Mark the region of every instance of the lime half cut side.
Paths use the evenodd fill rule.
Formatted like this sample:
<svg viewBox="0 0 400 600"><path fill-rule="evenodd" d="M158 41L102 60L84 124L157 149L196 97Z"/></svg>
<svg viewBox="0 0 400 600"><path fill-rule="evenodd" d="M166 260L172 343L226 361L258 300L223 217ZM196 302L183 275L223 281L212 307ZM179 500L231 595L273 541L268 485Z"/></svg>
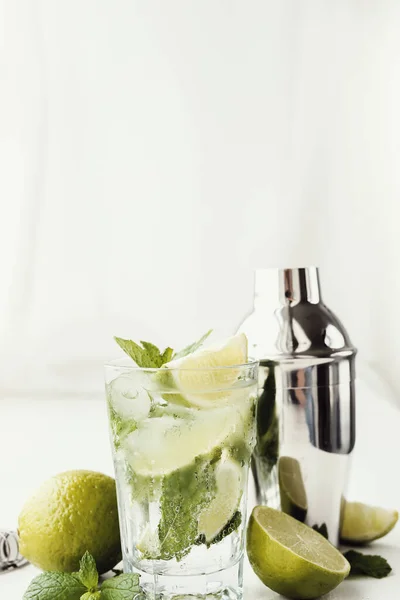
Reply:
<svg viewBox="0 0 400 600"><path fill-rule="evenodd" d="M398 520L398 512L394 510L389 510L382 508L371 506L357 502L346 502L344 508L344 516L340 536L343 543L354 545L355 544L366 544L383 537L393 529Z"/></svg>
<svg viewBox="0 0 400 600"><path fill-rule="evenodd" d="M279 486L280 490L281 508L283 512L290 515L303 523L306 517L308 508L306 492L302 475L300 463L297 459L287 456L283 456L279 458L278 468Z"/></svg>
<svg viewBox="0 0 400 600"><path fill-rule="evenodd" d="M265 506L257 506L252 512L248 526L247 549L249 560L255 572L265 585L274 591L290 598L301 600L310 600L318 598L336 588L350 572L350 565L343 555L321 535L307 526L288 515Z"/></svg>

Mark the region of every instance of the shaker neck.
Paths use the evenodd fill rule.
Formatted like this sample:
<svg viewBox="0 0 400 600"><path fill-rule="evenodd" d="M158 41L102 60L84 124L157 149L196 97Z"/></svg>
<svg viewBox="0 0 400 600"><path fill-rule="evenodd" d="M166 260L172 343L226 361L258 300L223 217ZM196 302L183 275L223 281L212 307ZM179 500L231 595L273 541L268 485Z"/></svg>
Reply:
<svg viewBox="0 0 400 600"><path fill-rule="evenodd" d="M302 303L306 303L317 304L321 302L321 295L318 268L313 266L308 267L280 269L260 269L255 271L255 307L262 305L266 299L275 303L278 295L279 303L283 306L293 306Z"/></svg>

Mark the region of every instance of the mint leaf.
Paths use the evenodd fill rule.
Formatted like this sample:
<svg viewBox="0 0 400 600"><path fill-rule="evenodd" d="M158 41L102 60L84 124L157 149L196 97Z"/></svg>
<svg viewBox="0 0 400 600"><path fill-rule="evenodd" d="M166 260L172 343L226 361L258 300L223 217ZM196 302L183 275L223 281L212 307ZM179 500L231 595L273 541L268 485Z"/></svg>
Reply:
<svg viewBox="0 0 400 600"><path fill-rule="evenodd" d="M136 421L132 419L128 419L124 420L117 414L113 407L111 401L110 396L108 399L110 423L113 441L115 449L118 449L125 438L137 428Z"/></svg>
<svg viewBox="0 0 400 600"><path fill-rule="evenodd" d="M23 596L23 600L80 600L81 596L87 591L84 585L81 583L76 574L70 574L58 572L45 572L34 579L31 583Z"/></svg>
<svg viewBox="0 0 400 600"><path fill-rule="evenodd" d="M157 368L158 367L162 366L162 355L159 349L154 345L148 342L142 341L141 340L141 344L148 354L148 355L154 364L157 364Z"/></svg>
<svg viewBox="0 0 400 600"><path fill-rule="evenodd" d="M204 507L211 501L215 494L215 486L214 469L209 460L197 458L192 464L176 471L164 477L160 504L161 512L161 519L158 527L160 544L160 552L157 559L166 560L174 558L179 561L189 552L198 535L198 518Z"/></svg>
<svg viewBox="0 0 400 600"><path fill-rule="evenodd" d="M162 355L162 365L171 361L174 353L173 349L169 347L167 347L164 351Z"/></svg>
<svg viewBox="0 0 400 600"><path fill-rule="evenodd" d="M139 579L139 574L126 573L104 581L101 587L101 600L134 600L135 595L140 592Z"/></svg>
<svg viewBox="0 0 400 600"><path fill-rule="evenodd" d="M98 573L95 560L91 554L87 550L80 561L80 569L78 573L78 576L83 585L91 592L95 592L97 590L98 580Z"/></svg>
<svg viewBox="0 0 400 600"><path fill-rule="evenodd" d="M81 596L80 600L99 600L101 597L102 596L100 591L96 591L98 592L87 592Z"/></svg>
<svg viewBox="0 0 400 600"><path fill-rule="evenodd" d="M323 523L319 526L316 524L311 528L315 530L315 531L321 534L325 539L329 539L328 536L328 532L326 523Z"/></svg>
<svg viewBox="0 0 400 600"><path fill-rule="evenodd" d="M213 330L211 329L206 333L197 341L190 345L186 347L182 350L174 355L174 359L176 359L184 357L194 352L200 348L203 344L205 340L209 337Z"/></svg>
<svg viewBox="0 0 400 600"><path fill-rule="evenodd" d="M131 340L121 339L123 338L114 337L115 340L124 352L129 355L140 368L160 368L164 363L169 361L173 353L171 348L166 348L162 354L156 346L148 342L140 341L141 346Z"/></svg>
<svg viewBox="0 0 400 600"><path fill-rule="evenodd" d="M386 577L390 573L392 569L386 560L382 557L378 555L366 555L356 551L350 550L343 555L349 561L351 568L350 575L364 575L378 579Z"/></svg>

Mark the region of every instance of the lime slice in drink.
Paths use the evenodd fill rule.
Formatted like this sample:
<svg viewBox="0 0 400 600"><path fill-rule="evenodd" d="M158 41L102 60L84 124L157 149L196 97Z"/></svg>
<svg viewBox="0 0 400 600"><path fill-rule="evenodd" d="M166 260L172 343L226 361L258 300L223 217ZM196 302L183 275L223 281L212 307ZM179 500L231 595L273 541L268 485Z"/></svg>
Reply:
<svg viewBox="0 0 400 600"><path fill-rule="evenodd" d="M294 458L287 456L283 456L279 458L278 467L278 471L281 505L282 511L289 515L304 523L306 516L308 507L307 502L307 498L303 480L299 461Z"/></svg>
<svg viewBox="0 0 400 600"><path fill-rule="evenodd" d="M230 436L237 435L239 431L243 431L244 424L241 412L231 407L225 407L208 411L196 411L199 415L191 421L166 415L161 417L148 418L138 424L138 429L128 435L124 443L123 448L128 462L135 473L142 476L156 477L166 475L183 467L192 464L196 457L208 454L219 449Z"/></svg>
<svg viewBox="0 0 400 600"><path fill-rule="evenodd" d="M293 599L302 600L318 598L336 588L349 573L350 565L343 555L321 535L304 524L286 514L264 506L257 506L253 511L249 521L247 541L247 551L250 562L255 572L264 584L276 592Z"/></svg>
<svg viewBox="0 0 400 600"><path fill-rule="evenodd" d="M231 519L238 508L242 493L243 487L243 479L241 467L234 461L230 459L220 461L215 470L216 492L216 496L202 513L199 518L199 533L204 535L207 543L211 542Z"/></svg>
<svg viewBox="0 0 400 600"><path fill-rule="evenodd" d="M240 365L247 362L247 337L243 334L239 334L228 339L221 345L201 349L187 356L170 362L165 365L165 369L171 369L170 373L158 374L161 385L165 378L172 388L178 391L178 395L171 394L170 402L182 402L198 408L208 408L213 406L216 401L229 400L229 388L236 383L241 369L228 368L236 365Z"/></svg>
<svg viewBox="0 0 400 600"><path fill-rule="evenodd" d="M340 536L343 543L352 544L365 544L384 536L392 530L398 521L398 512L394 510L389 510L382 508L370 506L356 502L346 502L344 508L344 516Z"/></svg>

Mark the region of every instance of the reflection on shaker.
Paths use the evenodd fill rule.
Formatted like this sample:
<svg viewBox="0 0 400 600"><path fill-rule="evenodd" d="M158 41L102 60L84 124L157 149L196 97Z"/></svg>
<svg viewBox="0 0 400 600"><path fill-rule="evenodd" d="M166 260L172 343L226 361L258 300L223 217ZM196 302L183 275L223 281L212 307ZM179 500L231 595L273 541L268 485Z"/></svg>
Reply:
<svg viewBox="0 0 400 600"><path fill-rule="evenodd" d="M278 474L281 506L281 510L302 522L305 522L308 508L307 496L301 471L301 467L299 461L293 457L285 456L280 456L278 464Z"/></svg>
<svg viewBox="0 0 400 600"><path fill-rule="evenodd" d="M274 483L276 479L276 474L273 469L277 463L279 454L279 425L276 407L276 388L275 381L274 364L270 363L268 369L268 375L263 386L263 390L258 399L257 414L257 439L252 461L252 469L257 490L257 497L263 496L269 490L275 490ZM276 493L274 498L268 496L268 503L266 495L264 502L275 508L279 508L279 497Z"/></svg>

